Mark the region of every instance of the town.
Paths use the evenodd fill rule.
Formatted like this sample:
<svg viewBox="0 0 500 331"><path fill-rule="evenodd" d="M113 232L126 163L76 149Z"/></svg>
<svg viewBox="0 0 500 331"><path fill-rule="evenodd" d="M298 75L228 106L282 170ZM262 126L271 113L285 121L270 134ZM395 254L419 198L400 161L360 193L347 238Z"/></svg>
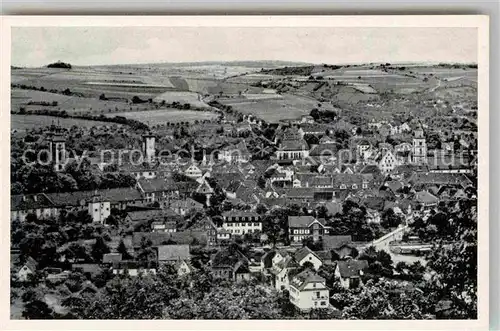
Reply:
<svg viewBox="0 0 500 331"><path fill-rule="evenodd" d="M216 117L181 123L97 124L90 127L58 124L65 116L52 115L52 124L11 132L11 314L28 319L300 319L406 319L473 318L476 311L477 229L477 110L458 110L453 126L437 121L436 116L391 115L384 119L356 120L358 114L349 107L323 100L298 118L267 121L255 115L238 112L222 102L232 97L220 92L205 97ZM173 105L153 100L145 103L151 108ZM431 107L449 106L446 99L431 103ZM276 88L276 82L266 82L266 89ZM23 116L41 116L35 112L30 115L23 109ZM245 97L245 93L235 92L233 97Z"/></svg>

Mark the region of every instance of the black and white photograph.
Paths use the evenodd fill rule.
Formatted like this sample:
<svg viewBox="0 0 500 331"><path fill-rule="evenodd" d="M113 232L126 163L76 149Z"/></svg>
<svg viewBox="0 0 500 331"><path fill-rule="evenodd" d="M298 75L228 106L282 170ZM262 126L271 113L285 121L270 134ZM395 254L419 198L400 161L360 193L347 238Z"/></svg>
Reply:
<svg viewBox="0 0 500 331"><path fill-rule="evenodd" d="M489 66L480 53L488 51L479 29L487 29L487 19L476 16L477 21L429 24L405 24L404 16L390 24L345 24L323 17L329 24L281 23L278 17L256 25L244 19L215 17L206 24L197 24L194 16L184 24L181 18L141 18L140 24L107 24L101 19L62 24L10 24L9 84L10 134L4 133L4 161L10 156L10 167L5 166L5 212L10 201L10 226L4 271L10 266L10 320L285 320L329 320L332 328L343 320L478 320L487 301L488 233L488 144L483 150L479 135L488 135L488 103L480 102L480 94L488 91L481 76Z"/></svg>

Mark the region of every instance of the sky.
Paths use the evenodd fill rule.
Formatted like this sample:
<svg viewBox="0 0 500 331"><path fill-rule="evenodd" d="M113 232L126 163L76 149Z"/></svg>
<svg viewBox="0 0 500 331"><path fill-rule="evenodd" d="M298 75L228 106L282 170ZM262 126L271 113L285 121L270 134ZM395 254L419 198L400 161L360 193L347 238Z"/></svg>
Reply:
<svg viewBox="0 0 500 331"><path fill-rule="evenodd" d="M12 27L12 65L33 67L42 66L59 60L76 65L103 65L172 62L229 61L276 60L313 63L339 64L381 62L455 62L466 63L477 62L477 28L359 28L317 27L263 28L247 27L243 28L229 27Z"/></svg>

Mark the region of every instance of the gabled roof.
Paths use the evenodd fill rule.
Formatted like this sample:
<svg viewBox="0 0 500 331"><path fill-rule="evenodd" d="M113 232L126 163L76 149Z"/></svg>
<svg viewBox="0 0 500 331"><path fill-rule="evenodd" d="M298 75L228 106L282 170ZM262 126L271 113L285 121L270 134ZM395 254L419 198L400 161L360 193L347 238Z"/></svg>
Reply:
<svg viewBox="0 0 500 331"><path fill-rule="evenodd" d="M285 269L294 269L299 267L299 265L296 260L292 257L288 255L286 255L283 259L274 266L271 268L270 272L276 275L283 271Z"/></svg>
<svg viewBox="0 0 500 331"><path fill-rule="evenodd" d="M321 283L325 284L325 279L312 271L308 269L307 269L293 277L290 283L290 285L299 290L299 291L304 289L309 283Z"/></svg>
<svg viewBox="0 0 500 331"><path fill-rule="evenodd" d="M61 193L46 193L31 195L26 195L23 200L23 195L15 195L11 196L11 210L19 210L41 208L51 208L69 206L85 206L96 194L103 201L108 201L112 203L117 202L140 200L143 198L137 189L130 187L126 188L118 188L89 191L80 191Z"/></svg>
<svg viewBox="0 0 500 331"><path fill-rule="evenodd" d="M155 178L153 179L139 179L138 183L142 189L146 192L172 191L176 190L176 186L174 181L171 179L159 178Z"/></svg>
<svg viewBox="0 0 500 331"><path fill-rule="evenodd" d="M285 194L287 198L294 198L313 199L314 197L314 188L302 187L298 188L291 188L287 189Z"/></svg>
<svg viewBox="0 0 500 331"><path fill-rule="evenodd" d="M108 254L104 254L103 257L102 262L105 264L111 263L118 262L122 260L122 254L120 253L106 253Z"/></svg>
<svg viewBox="0 0 500 331"><path fill-rule="evenodd" d="M76 263L71 265L73 271L78 269L82 271L84 273L89 273L95 275L100 273L103 271L102 269L98 264L94 263L86 263L80 264Z"/></svg>
<svg viewBox="0 0 500 331"><path fill-rule="evenodd" d="M110 201L111 203L115 202L128 201L141 200L142 198L141 194L137 189L130 187L126 188L115 188L111 189L99 190L97 192L102 198L105 201Z"/></svg>
<svg viewBox="0 0 500 331"><path fill-rule="evenodd" d="M312 222L316 220L313 216L288 216L288 221L289 227L308 227Z"/></svg>
<svg viewBox="0 0 500 331"><path fill-rule="evenodd" d="M200 203L190 198L184 198L186 199L170 200L169 203L169 207L175 209L181 208L184 209L203 209L203 205Z"/></svg>
<svg viewBox="0 0 500 331"><path fill-rule="evenodd" d="M377 197L367 197L361 201L363 202L363 203L366 208L377 210L379 211L383 210L385 201L383 198Z"/></svg>
<svg viewBox="0 0 500 331"><path fill-rule="evenodd" d="M190 259L189 245L184 244L182 245L164 245L158 246L158 261L169 261L186 260Z"/></svg>
<svg viewBox="0 0 500 331"><path fill-rule="evenodd" d="M30 270L35 271L38 264L36 260L35 260L30 256L28 256L25 261L23 265L28 267Z"/></svg>
<svg viewBox="0 0 500 331"><path fill-rule="evenodd" d="M472 184L471 180L463 174L457 173L430 173L416 172L410 177L409 181L416 184L426 184L449 185L460 185L464 187L468 186L468 185Z"/></svg>
<svg viewBox="0 0 500 331"><path fill-rule="evenodd" d="M404 183L400 182L402 181L398 181L392 180L394 181L388 181L385 183L385 187L386 186L392 190L395 193L404 186Z"/></svg>
<svg viewBox="0 0 500 331"><path fill-rule="evenodd" d="M260 215L257 213L252 211L234 210L230 210L232 211L227 211L223 213L222 214L223 217L251 217L260 218Z"/></svg>
<svg viewBox="0 0 500 331"><path fill-rule="evenodd" d="M284 151L303 151L308 150L308 147L306 142L302 140L286 140L284 141L283 141L279 150Z"/></svg>
<svg viewBox="0 0 500 331"><path fill-rule="evenodd" d="M55 207L55 204L48 198L46 194L42 193L37 194L23 195L11 195L11 210L25 210L29 209L50 208Z"/></svg>
<svg viewBox="0 0 500 331"><path fill-rule="evenodd" d="M198 188L196 190L197 193L201 193L205 194L209 193L213 193L215 191L210 186L207 181L204 180L203 182L199 184Z"/></svg>
<svg viewBox="0 0 500 331"><path fill-rule="evenodd" d="M129 211L127 214L130 219L135 222L141 221L144 220L164 220L165 216L164 211L159 209L155 209L153 210L133 211Z"/></svg>
<svg viewBox="0 0 500 331"><path fill-rule="evenodd" d="M361 169L360 172L362 174L381 174L380 168L376 165L367 165Z"/></svg>
<svg viewBox="0 0 500 331"><path fill-rule="evenodd" d="M323 248L326 250L335 250L340 248L343 246L348 245L352 245L352 236L350 235L326 235L322 237L323 244Z"/></svg>
<svg viewBox="0 0 500 331"><path fill-rule="evenodd" d="M294 256L295 260L299 262L303 259L310 254L311 254L321 260L318 255L306 246L304 246L295 252Z"/></svg>
<svg viewBox="0 0 500 331"><path fill-rule="evenodd" d="M368 268L368 261L364 260L357 260L349 259L351 260L343 261L338 261L337 264L340 274L342 278L348 278L359 277L360 275L360 271L364 270L364 269Z"/></svg>
<svg viewBox="0 0 500 331"><path fill-rule="evenodd" d="M426 191L419 191L421 192L417 192L415 196L415 200L420 203L425 203L423 204L430 203L436 203L440 200L438 198Z"/></svg>
<svg viewBox="0 0 500 331"><path fill-rule="evenodd" d="M234 271L242 265L240 264L248 264L248 258L244 254L237 250L231 253L228 249L219 251L212 256L211 260L211 264L212 268L230 268Z"/></svg>

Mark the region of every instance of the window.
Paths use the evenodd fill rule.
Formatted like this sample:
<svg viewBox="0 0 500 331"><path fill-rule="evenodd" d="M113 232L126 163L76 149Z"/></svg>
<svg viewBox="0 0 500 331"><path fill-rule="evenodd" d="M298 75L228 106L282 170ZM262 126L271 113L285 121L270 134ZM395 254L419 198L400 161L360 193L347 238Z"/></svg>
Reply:
<svg viewBox="0 0 500 331"><path fill-rule="evenodd" d="M320 298L320 292L318 292L320 291L316 292L316 298Z"/></svg>
<svg viewBox="0 0 500 331"><path fill-rule="evenodd" d="M98 208L95 208L95 212L99 211L98 210Z"/></svg>
<svg viewBox="0 0 500 331"><path fill-rule="evenodd" d="M326 304L326 302L325 301L321 301L320 304L321 306L325 306Z"/></svg>
<svg viewBox="0 0 500 331"><path fill-rule="evenodd" d="M247 223L247 226L251 227L249 226L253 225L251 223Z"/></svg>
<svg viewBox="0 0 500 331"><path fill-rule="evenodd" d="M256 227L260 226L259 225L259 223L255 222L252 224Z"/></svg>

